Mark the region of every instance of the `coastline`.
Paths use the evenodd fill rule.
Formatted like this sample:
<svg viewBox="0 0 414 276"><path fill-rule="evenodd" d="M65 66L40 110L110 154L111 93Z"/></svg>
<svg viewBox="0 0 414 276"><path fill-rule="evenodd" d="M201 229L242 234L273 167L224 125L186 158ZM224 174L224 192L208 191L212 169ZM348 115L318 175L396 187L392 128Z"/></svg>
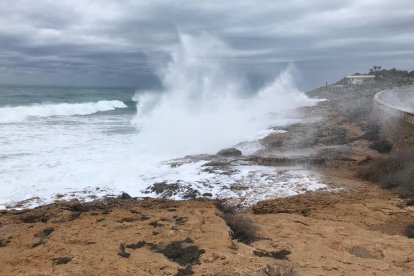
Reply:
<svg viewBox="0 0 414 276"><path fill-rule="evenodd" d="M320 119L303 124L289 125L284 135L268 135L259 141L268 149L260 155L249 160L256 165L275 166L290 164L298 164L322 175L331 191L308 192L296 196L260 201L243 210L241 214L257 226L259 238L251 243L243 243L229 235L230 229L216 205L217 201L202 198L179 201L164 199L150 199L136 200L125 195L118 198L108 198L85 203L74 200L67 202L57 202L32 209L16 210L5 210L0 212L0 257L3 261L0 274L9 275L33 274L111 275L189 275L191 270L197 275L278 275L273 273L280 272L284 275L318 275L325 274L340 275L351 271L356 275L405 275L414 270L414 260L411 256L414 240L406 237L406 225L414 221L414 207L410 204L412 197L402 197L371 182L364 181L355 176L357 168L373 159L380 158L383 154L371 148L364 129L359 125L342 114L336 102L329 99L329 89L318 89L307 94L328 99L317 106L302 108L303 116ZM181 241L192 249L193 259L183 262L170 257L166 249ZM130 245L143 241L136 249L126 248L124 257L119 254L121 244ZM302 152L284 159L280 156L297 148ZM270 252L285 252L284 257L276 258ZM376 91L371 87L371 93L360 95L368 98ZM229 165L221 163L212 167L221 167Z"/></svg>

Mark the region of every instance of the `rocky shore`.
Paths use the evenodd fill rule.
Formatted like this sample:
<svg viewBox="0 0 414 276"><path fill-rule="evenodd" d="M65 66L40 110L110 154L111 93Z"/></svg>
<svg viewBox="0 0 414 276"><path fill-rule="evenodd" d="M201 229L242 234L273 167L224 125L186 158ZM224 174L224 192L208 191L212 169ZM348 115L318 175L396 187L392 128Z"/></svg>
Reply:
<svg viewBox="0 0 414 276"><path fill-rule="evenodd" d="M338 89L335 84L309 92L309 96L327 99L316 106L303 108L299 116L304 122L287 126L284 131L268 135L259 141L263 148L253 155L246 156L234 149L219 152L217 156L190 156L177 161L176 165L197 160L207 161L203 168L231 173L242 162L271 168L300 167L311 171L322 179L327 188L317 191L304 191L299 195L256 202L212 200L210 194L196 190L186 190L178 184L173 187L159 182L148 188L149 193L158 194L166 199L136 199L124 194L116 198L107 198L86 203L77 200L57 202L32 209L2 211L0 215L0 275L311 275L414 275L414 188L405 183L399 171L389 173L401 184L384 186L391 181L371 171L374 164L408 148L403 142L390 140L389 132L371 118L372 98L375 93L395 84L382 79L374 83ZM168 193L179 193L184 191L190 200L180 201L169 200ZM235 194L248 188L244 183L235 183L231 188ZM407 166L412 160L401 161ZM400 170L411 172L411 167Z"/></svg>

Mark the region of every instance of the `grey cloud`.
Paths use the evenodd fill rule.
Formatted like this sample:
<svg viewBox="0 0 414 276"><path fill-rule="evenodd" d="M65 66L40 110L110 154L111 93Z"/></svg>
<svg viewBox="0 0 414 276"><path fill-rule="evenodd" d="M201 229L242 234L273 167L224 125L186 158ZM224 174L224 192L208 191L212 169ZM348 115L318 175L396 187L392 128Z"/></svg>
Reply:
<svg viewBox="0 0 414 276"><path fill-rule="evenodd" d="M178 1L168 3L164 1L66 0L57 1L47 0L32 1L24 0L4 0L0 4L0 82L17 82L41 81L47 84L71 84L151 86L160 84L156 81L156 68L167 60L168 50L179 42L179 32L197 33L206 32L223 40L235 50L225 58L237 68L251 77L254 82L261 82L275 74L289 63L294 62L302 73L302 86L307 88L342 77L344 70L366 71L373 64L407 67L414 62L414 54L411 49L414 41L414 4L410 0L380 1L369 0L339 1L320 0L314 1L297 0L291 1Z"/></svg>

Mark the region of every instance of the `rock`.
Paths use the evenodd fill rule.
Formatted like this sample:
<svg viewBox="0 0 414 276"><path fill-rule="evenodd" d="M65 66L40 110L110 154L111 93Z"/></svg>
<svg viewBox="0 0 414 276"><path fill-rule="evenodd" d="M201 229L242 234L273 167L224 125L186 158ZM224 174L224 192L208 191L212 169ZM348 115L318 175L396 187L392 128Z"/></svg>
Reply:
<svg viewBox="0 0 414 276"><path fill-rule="evenodd" d="M56 265L60 265L70 263L68 262L72 261L72 258L68 257L61 257L63 258L58 258L54 260L54 262Z"/></svg>
<svg viewBox="0 0 414 276"><path fill-rule="evenodd" d="M52 227L48 228L46 228L38 233L34 235L36 236L34 237L36 237L42 240L49 236L55 229Z"/></svg>
<svg viewBox="0 0 414 276"><path fill-rule="evenodd" d="M193 275L194 273L191 266L187 266L184 268L179 268L177 272L176 276L182 276Z"/></svg>
<svg viewBox="0 0 414 276"><path fill-rule="evenodd" d="M49 214L46 213L46 212L39 210L34 210L25 214L20 217L20 220L25 223L34 223L41 222L46 223L49 219Z"/></svg>
<svg viewBox="0 0 414 276"><path fill-rule="evenodd" d="M162 198L170 198L174 196L179 196L183 198L184 199L193 199L197 198L200 194L200 192L199 191L194 189L191 185L177 181L176 183L169 183L163 182L155 183L147 188L144 193L155 193L161 197Z"/></svg>
<svg viewBox="0 0 414 276"><path fill-rule="evenodd" d="M245 190L249 188L248 187L240 183L234 183L230 185L230 190L235 191Z"/></svg>
<svg viewBox="0 0 414 276"><path fill-rule="evenodd" d="M4 239L0 239L0 247L5 247L11 242L9 241Z"/></svg>
<svg viewBox="0 0 414 276"><path fill-rule="evenodd" d="M188 187L186 191L182 194L183 199L196 199L199 195L199 191L194 189L190 187Z"/></svg>
<svg viewBox="0 0 414 276"><path fill-rule="evenodd" d="M126 248L135 249L133 250L138 249L146 245L146 242L144 241L140 241L134 244L130 244L126 245Z"/></svg>
<svg viewBox="0 0 414 276"><path fill-rule="evenodd" d="M55 229L52 227L48 227L50 228L45 228L45 229L36 234L35 233L35 237L39 238L39 241L33 244L32 247L33 248L34 248L44 243L44 239L46 239Z"/></svg>
<svg viewBox="0 0 414 276"><path fill-rule="evenodd" d="M125 258L129 258L130 254L130 253L125 252L125 244L123 243L121 243L119 247L118 255Z"/></svg>
<svg viewBox="0 0 414 276"><path fill-rule="evenodd" d="M153 221L148 224L150 225L154 228L161 227L165 225L157 221Z"/></svg>
<svg viewBox="0 0 414 276"><path fill-rule="evenodd" d="M242 152L239 150L235 148L225 148L227 149L223 149L218 152L217 153L218 156L229 157L240 157L242 156Z"/></svg>
<svg viewBox="0 0 414 276"><path fill-rule="evenodd" d="M382 252L374 252L367 249L360 247L356 246L352 248L351 247L350 253L360 258L378 259L382 259L383 257Z"/></svg>
<svg viewBox="0 0 414 276"><path fill-rule="evenodd" d="M206 167L210 166L215 167L221 167L230 165L231 163L227 161L219 160L214 160L209 162L208 162L203 165L202 166L202 167Z"/></svg>
<svg viewBox="0 0 414 276"><path fill-rule="evenodd" d="M123 192L119 197L120 199L127 200L132 199L132 197L127 193Z"/></svg>
<svg viewBox="0 0 414 276"><path fill-rule="evenodd" d="M281 260L287 260L287 256L292 253L288 250L283 249L279 251L272 251L254 250L253 252L256 256L261 257L269 257Z"/></svg>

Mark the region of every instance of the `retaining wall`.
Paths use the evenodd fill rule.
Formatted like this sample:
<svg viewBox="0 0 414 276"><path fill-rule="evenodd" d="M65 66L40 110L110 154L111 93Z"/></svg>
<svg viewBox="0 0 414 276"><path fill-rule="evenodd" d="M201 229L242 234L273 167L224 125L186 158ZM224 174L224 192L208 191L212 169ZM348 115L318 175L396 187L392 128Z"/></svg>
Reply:
<svg viewBox="0 0 414 276"><path fill-rule="evenodd" d="M386 101L384 96L388 93L396 93L392 91L394 90L388 90L377 93L374 97L374 111L377 116L385 117L381 119L386 119L397 118L401 120L410 124L414 125L414 112L412 112L405 110L401 110L401 108Z"/></svg>

